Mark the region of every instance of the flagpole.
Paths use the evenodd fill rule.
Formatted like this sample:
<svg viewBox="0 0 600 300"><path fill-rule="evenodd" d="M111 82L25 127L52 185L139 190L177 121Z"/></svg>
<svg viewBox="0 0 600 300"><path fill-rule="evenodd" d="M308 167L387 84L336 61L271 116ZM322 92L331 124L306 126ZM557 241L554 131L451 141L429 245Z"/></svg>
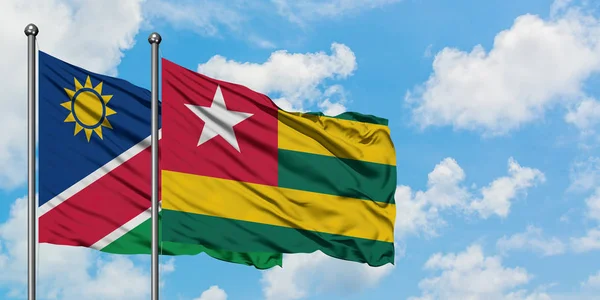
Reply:
<svg viewBox="0 0 600 300"><path fill-rule="evenodd" d="M36 224L37 218L36 213L37 209L36 198L36 170L35 166L36 130L36 37L39 31L35 24L30 24L25 27L24 32L28 40L28 72L27 76L28 82L28 300L36 300L36 248L37 244L36 233Z"/></svg>
<svg viewBox="0 0 600 300"><path fill-rule="evenodd" d="M159 300L159 249L158 245L159 241L158 222L158 171L159 173L158 164L158 66L159 60L158 55L159 45L162 39L160 35L155 32L150 35L148 40L151 45L151 115L151 140L152 182L151 202L152 222L152 241L151 245L152 249L151 256L151 300Z"/></svg>

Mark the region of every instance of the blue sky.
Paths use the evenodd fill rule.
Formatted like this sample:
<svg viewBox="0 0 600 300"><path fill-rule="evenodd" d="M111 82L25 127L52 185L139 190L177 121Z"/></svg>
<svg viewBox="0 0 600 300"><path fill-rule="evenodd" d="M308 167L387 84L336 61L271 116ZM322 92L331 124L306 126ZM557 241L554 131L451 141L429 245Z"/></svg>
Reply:
<svg viewBox="0 0 600 300"><path fill-rule="evenodd" d="M25 290L25 245L24 201L15 200L26 195L25 168L25 24L35 22L40 28L39 49L95 72L116 75L148 89L151 51L146 39L153 30L162 34L161 56L213 77L240 83L265 93L286 109L322 111L333 114L346 110L388 117L397 154L398 175L396 239L398 256L395 267L370 268L359 264L331 259L318 253L285 256L283 269L262 271L209 259L205 256L163 258L162 298L205 300L244 299L288 300L305 299L591 299L600 294L600 191L600 178L598 76L600 69L600 9L593 1L543 0L519 1L365 0L248 1L232 0L226 5L218 1L115 0L99 1L37 0L22 4L15 0L0 3L1 36L6 43L0 49L0 85L3 91L0 145L0 294L6 299L23 297ZM111 256L80 248L42 246L40 250L40 297L63 299L149 299L149 258Z"/></svg>

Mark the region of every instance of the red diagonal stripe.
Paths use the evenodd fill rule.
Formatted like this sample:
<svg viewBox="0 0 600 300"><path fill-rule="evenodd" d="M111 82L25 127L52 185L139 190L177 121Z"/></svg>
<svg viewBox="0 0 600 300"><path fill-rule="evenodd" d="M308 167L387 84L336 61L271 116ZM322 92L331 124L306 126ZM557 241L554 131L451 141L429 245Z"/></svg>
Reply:
<svg viewBox="0 0 600 300"><path fill-rule="evenodd" d="M146 149L101 178L88 186L39 218L39 242L44 243L89 247L151 206L150 196L151 186L151 159L150 146Z"/></svg>

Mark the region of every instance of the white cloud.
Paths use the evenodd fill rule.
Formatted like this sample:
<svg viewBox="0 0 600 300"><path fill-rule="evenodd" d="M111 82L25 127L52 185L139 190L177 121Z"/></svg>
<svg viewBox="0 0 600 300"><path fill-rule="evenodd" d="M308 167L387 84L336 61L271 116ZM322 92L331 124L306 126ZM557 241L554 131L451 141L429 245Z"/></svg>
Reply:
<svg viewBox="0 0 600 300"><path fill-rule="evenodd" d="M142 19L141 6L142 0L125 1L115 0L100 1L84 0L77 1L65 0L34 0L25 2L18 0L2 0L0 4L0 37L3 46L0 52L0 88L3 92L0 102L2 109L2 117L0 121L0 160L0 188L10 188L21 184L25 181L26 143L26 38L23 32L26 25L31 22L37 24L40 30L38 37L38 44L41 50L95 72L116 75L116 67L120 62L124 51L132 47ZM111 7L109 14L105 7Z"/></svg>
<svg viewBox="0 0 600 300"><path fill-rule="evenodd" d="M318 105L319 110L323 112L325 115L332 116L338 115L346 111L345 103L347 102L344 91L343 87L340 85L333 85L328 87L323 94L323 99Z"/></svg>
<svg viewBox="0 0 600 300"><path fill-rule="evenodd" d="M589 218L597 221L600 222L600 187L596 188L595 192L585 200L587 208L587 212L586 214Z"/></svg>
<svg viewBox="0 0 600 300"><path fill-rule="evenodd" d="M509 214L512 201L517 198L518 193L524 194L527 189L544 180L544 174L539 170L521 166L511 157L508 161L508 168L509 176L497 178L487 186L482 188L476 193L471 192L464 183L465 173L455 160L451 158L446 158L436 166L428 176L427 190L412 192L409 186L399 186L396 192L397 218L396 226L397 236L401 236L413 233L422 232L430 236L436 236L436 229L446 224L439 212L446 210L455 210L467 213L478 213L480 217L487 218L493 214L504 217ZM476 196L481 193L481 197Z"/></svg>
<svg viewBox="0 0 600 300"><path fill-rule="evenodd" d="M85 248L40 244L38 250L38 291L41 298L78 299L145 299L149 298L150 280L147 270L138 267L126 256L110 255L103 257L96 251ZM4 223L0 225L0 269L4 271L0 273L0 286L11 288L14 295L23 295L26 285L27 248L26 231L26 198L19 198L11 207L9 219Z"/></svg>
<svg viewBox="0 0 600 300"><path fill-rule="evenodd" d="M211 286L211 287L203 292L199 298L193 299L196 300L227 300L227 295L225 291L217 286Z"/></svg>
<svg viewBox="0 0 600 300"><path fill-rule="evenodd" d="M115 256L108 261L98 260L95 265L97 271L77 281L73 281L67 282L68 286L61 282L55 288L62 285L62 291L56 290L61 299L147 299L149 293L148 274L138 267L129 259L122 256Z"/></svg>
<svg viewBox="0 0 600 300"><path fill-rule="evenodd" d="M162 263L159 264L159 271L161 275L167 274L171 273L175 271L175 259L174 257L170 257L166 262Z"/></svg>
<svg viewBox="0 0 600 300"><path fill-rule="evenodd" d="M579 253L597 250L600 250L600 228L598 229L592 229L588 230L585 236L577 238L571 238L571 246L575 252Z"/></svg>
<svg viewBox="0 0 600 300"><path fill-rule="evenodd" d="M594 129L600 122L600 102L594 99L589 98L584 100L577 104L575 108L570 110L565 117L565 121L574 125L581 130L582 134L589 135L594 133Z"/></svg>
<svg viewBox="0 0 600 300"><path fill-rule="evenodd" d="M444 220L439 216L439 212L445 209L464 206L470 196L468 190L459 184L464 180L465 176L464 172L453 158L446 158L438 164L428 176L427 191L418 191L413 194L410 187L406 186L399 186L396 191L395 197L397 209L396 224L396 236L401 237L410 233L415 233L421 231L429 236L433 236L437 234L436 229L446 224Z"/></svg>
<svg viewBox="0 0 600 300"><path fill-rule="evenodd" d="M284 254L284 268L273 268L264 272L261 280L263 287L263 293L266 300L290 300L303 299L316 292L323 292L340 293L348 295L376 286L382 279L393 271L394 266L390 264L379 267L373 267L363 264L335 259L319 251L309 254Z"/></svg>
<svg viewBox="0 0 600 300"><path fill-rule="evenodd" d="M571 167L570 173L570 177L571 183L568 189L570 191L583 192L591 190L595 188L600 185L600 158L596 157L590 157L584 161L578 161L574 163Z"/></svg>
<svg viewBox="0 0 600 300"><path fill-rule="evenodd" d="M331 116L335 116L340 114L346 111L346 107L342 104L338 102L332 103L329 99L325 99L323 102L319 103L318 107L322 110L325 115Z"/></svg>
<svg viewBox="0 0 600 300"><path fill-rule="evenodd" d="M550 256L562 254L566 251L566 247L564 243L555 237L548 238L544 237L541 229L533 226L528 226L524 233L518 233L508 237L504 236L498 240L496 246L501 252L505 252L515 250L525 249L537 252L544 256Z"/></svg>
<svg viewBox="0 0 600 300"><path fill-rule="evenodd" d="M512 157L508 162L508 168L509 176L502 177L495 180L488 186L481 189L482 197L470 203L470 209L477 211L484 219L493 214L503 217L507 217L511 206L511 200L515 198L517 193L525 193L527 189L539 183L545 182L545 176L540 170L520 166Z"/></svg>
<svg viewBox="0 0 600 300"><path fill-rule="evenodd" d="M600 250L600 227L594 228L588 230L585 236L571 238L571 246L575 252L587 252L591 251ZM598 225L600 225L600 188L596 188L593 193L585 200L586 206L586 217L597 222Z"/></svg>
<svg viewBox="0 0 600 300"><path fill-rule="evenodd" d="M233 60L229 60L219 55L214 56L205 63L198 66L198 72L219 79L244 85L261 93L269 94L279 106L291 110L303 110L305 106L319 104L330 112L337 113L345 110L343 103L343 89L340 85L323 86L325 80L332 79L337 80L346 78L351 75L357 67L355 55L350 48L342 44L334 43L330 46L332 53L329 55L323 52L309 53L291 53L282 50L273 52L265 63L241 63ZM332 101L333 97L341 97L341 101Z"/></svg>
<svg viewBox="0 0 600 300"><path fill-rule="evenodd" d="M600 290L600 271L599 271L594 275L590 275L586 281L581 283L582 287L592 289L596 289Z"/></svg>
<svg viewBox="0 0 600 300"><path fill-rule="evenodd" d="M399 2L401 0L306 0L302 1L288 0L271 0L275 5L280 14L287 17L292 22L302 25L307 21L328 17L337 17L343 14L352 13L362 10L378 8L387 5Z"/></svg>
<svg viewBox="0 0 600 300"><path fill-rule="evenodd" d="M225 26L231 30L236 30L240 28L245 19L238 6L240 5L239 1L230 0L227 5L222 2L202 0L203 1L182 1L148 0L144 5L144 12L147 17L156 20L164 20L168 22L178 29L185 29L197 32L203 35L213 36L219 33L219 25Z"/></svg>
<svg viewBox="0 0 600 300"><path fill-rule="evenodd" d="M279 16L283 16L289 21L302 27L308 24L306 22L340 16L350 13L357 13L361 11L377 8L389 4L400 2L400 0L314 0L297 1L281 0L262 1L228 0L225 5L223 1L211 0L180 0L176 1L164 0L148 0L144 6L145 15L154 22L165 20L176 28L190 30L206 36L216 36L221 37L225 33L232 33L258 47L268 49L277 48L274 43L258 34L253 25L253 19L260 18L262 22L282 22Z"/></svg>
<svg viewBox="0 0 600 300"><path fill-rule="evenodd" d="M505 134L535 120L543 118L545 111L558 104L565 105L585 99L582 84L594 73L600 71L600 20L583 14L583 10L565 9L564 0L555 5L555 15L547 21L537 16L528 14L517 17L512 27L497 34L492 49L488 52L479 44L469 52L447 47L436 54L433 64L433 72L427 82L406 94L407 102L412 104L414 121L421 127L451 125L456 129L477 130L488 136ZM577 124L589 124L576 119L573 113L568 119Z"/></svg>
<svg viewBox="0 0 600 300"><path fill-rule="evenodd" d="M249 41L260 48L266 49L270 49L277 48L276 44L275 43L271 41L261 37L254 34L249 34L251 35L247 35Z"/></svg>
<svg viewBox="0 0 600 300"><path fill-rule="evenodd" d="M563 12L568 8L572 1L573 0L555 0L552 4L550 10L550 12L552 16L556 16L559 13Z"/></svg>
<svg viewBox="0 0 600 300"><path fill-rule="evenodd" d="M526 270L520 267L511 268L503 266L501 258L497 256L485 256L480 245L471 245L464 251L457 254L452 253L446 254L437 253L431 256L424 266L426 270L441 272L436 276L426 278L420 281L419 288L423 291L420 298L409 298L414 300L421 299L445 299L449 300L458 299L484 299L488 300L503 299L550 299L538 293L528 295L525 291L515 291L514 289L526 284L533 278Z"/></svg>
<svg viewBox="0 0 600 300"><path fill-rule="evenodd" d="M529 292L525 290L521 290L519 291L510 293L506 295L503 299L504 300L549 300L556 299L545 292L537 292L527 293Z"/></svg>
<svg viewBox="0 0 600 300"><path fill-rule="evenodd" d="M429 44L426 48L424 52L423 57L427 58L431 57L433 53L432 52L433 44Z"/></svg>

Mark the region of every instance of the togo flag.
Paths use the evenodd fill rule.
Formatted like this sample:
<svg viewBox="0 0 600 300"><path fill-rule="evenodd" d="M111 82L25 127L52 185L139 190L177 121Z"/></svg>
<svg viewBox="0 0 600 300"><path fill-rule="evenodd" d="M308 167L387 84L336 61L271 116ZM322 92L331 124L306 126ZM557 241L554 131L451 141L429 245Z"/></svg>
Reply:
<svg viewBox="0 0 600 300"><path fill-rule="evenodd" d="M151 92L120 79L96 74L67 63L40 51L39 58L39 243L88 247L109 253L122 254L149 254L151 242L151 162L150 141L151 119ZM250 265L263 269L282 264L281 253L242 253L209 249L201 245L187 245L161 241L159 245L162 255L194 255L204 252L217 259L235 263Z"/></svg>
<svg viewBox="0 0 600 300"><path fill-rule="evenodd" d="M396 156L386 119L351 112L332 117L316 113L291 113L280 109L266 96L243 86L210 78L162 59L163 117L162 165L163 237L165 241L202 245L210 248L244 252L310 253L319 250L332 257L379 266L394 262L394 226L396 211L394 196L396 185Z"/></svg>

